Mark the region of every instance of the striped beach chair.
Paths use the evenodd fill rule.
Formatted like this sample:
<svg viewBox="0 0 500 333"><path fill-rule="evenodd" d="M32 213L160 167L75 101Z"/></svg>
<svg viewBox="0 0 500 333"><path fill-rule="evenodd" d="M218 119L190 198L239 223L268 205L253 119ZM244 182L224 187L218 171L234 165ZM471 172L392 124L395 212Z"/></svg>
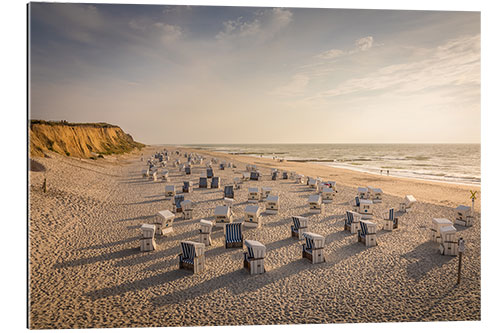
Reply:
<svg viewBox="0 0 500 333"><path fill-rule="evenodd" d="M224 198L229 198L234 199L234 186L232 185L228 185L224 187Z"/></svg>
<svg viewBox="0 0 500 333"><path fill-rule="evenodd" d="M307 217L297 216L292 216L291 235L292 238L297 238L301 241L304 237L303 238L303 233L307 231L308 223Z"/></svg>
<svg viewBox="0 0 500 333"><path fill-rule="evenodd" d="M282 174L282 179L286 180L287 178L288 180L288 172L287 171L283 171Z"/></svg>
<svg viewBox="0 0 500 333"><path fill-rule="evenodd" d="M395 217L395 212L394 214L395 209L394 208L390 208L385 214L384 212L384 225L383 229L389 231L391 231L398 228L398 218Z"/></svg>
<svg viewBox="0 0 500 333"><path fill-rule="evenodd" d="M313 264L320 263L325 261L324 252L325 237L320 235L308 232L303 233L306 243L302 245L302 257L310 260Z"/></svg>
<svg viewBox="0 0 500 333"><path fill-rule="evenodd" d="M225 225L225 248L229 248L238 247L242 249L243 245L242 223L229 223Z"/></svg>
<svg viewBox="0 0 500 333"><path fill-rule="evenodd" d="M211 182L211 188L220 188L220 177L212 177Z"/></svg>
<svg viewBox="0 0 500 333"><path fill-rule="evenodd" d="M179 269L187 269L193 271L195 274L204 270L205 266L205 244L201 243L189 241L181 241L181 247L182 253L179 254Z"/></svg>
<svg viewBox="0 0 500 333"><path fill-rule="evenodd" d="M360 206L360 199L357 195L352 202L351 200L351 203L353 207L353 211L355 212L359 212Z"/></svg>
<svg viewBox="0 0 500 333"><path fill-rule="evenodd" d="M192 188L192 182L190 181L184 181L183 183L182 192L185 193L190 193Z"/></svg>
<svg viewBox="0 0 500 333"><path fill-rule="evenodd" d="M273 170L271 174L271 180L276 180L278 176L278 172L277 170Z"/></svg>
<svg viewBox="0 0 500 333"><path fill-rule="evenodd" d="M173 205L174 213L181 212L182 212L182 209L181 202L185 201L184 200L184 195L175 195Z"/></svg>
<svg viewBox="0 0 500 333"><path fill-rule="evenodd" d="M184 169L186 175L190 175L191 173L191 168L190 166L186 166Z"/></svg>
<svg viewBox="0 0 500 333"><path fill-rule="evenodd" d="M253 240L245 240L244 242L248 252L244 252L244 268L248 270L252 274L261 274L265 272L264 264L264 260L266 253L266 247L261 243L257 241Z"/></svg>
<svg viewBox="0 0 500 333"><path fill-rule="evenodd" d="M250 174L250 180L254 180L258 181L260 177L260 173L257 171L252 171Z"/></svg>
<svg viewBox="0 0 500 333"><path fill-rule="evenodd" d="M199 188L208 188L207 178L205 177L200 177L199 182Z"/></svg>
<svg viewBox="0 0 500 333"><path fill-rule="evenodd" d="M212 178L214 176L213 171L213 169L211 168L207 168L206 170L207 178Z"/></svg>
<svg viewBox="0 0 500 333"><path fill-rule="evenodd" d="M372 222L366 221L361 221L360 224L360 230L358 230L358 242L361 242L365 244L365 246L373 246L377 245L376 238L376 224Z"/></svg>

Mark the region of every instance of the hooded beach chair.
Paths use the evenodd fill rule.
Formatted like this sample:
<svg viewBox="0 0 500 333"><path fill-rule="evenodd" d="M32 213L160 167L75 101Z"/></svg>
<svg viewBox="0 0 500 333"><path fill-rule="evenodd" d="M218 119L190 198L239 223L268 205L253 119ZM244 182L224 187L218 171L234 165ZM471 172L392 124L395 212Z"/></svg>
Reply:
<svg viewBox="0 0 500 333"><path fill-rule="evenodd" d="M260 193L259 188L254 187L250 187L249 189L248 187L248 202L253 203L258 203L258 202L260 199Z"/></svg>
<svg viewBox="0 0 500 333"><path fill-rule="evenodd" d="M211 188L220 188L220 177L212 177L211 182Z"/></svg>
<svg viewBox="0 0 500 333"><path fill-rule="evenodd" d="M149 176L149 169L144 169L142 172L143 178L148 178Z"/></svg>
<svg viewBox="0 0 500 333"><path fill-rule="evenodd" d="M264 263L264 259L266 255L266 247L261 243L257 241L253 240L245 240L244 243L247 248L247 252L244 252L244 265L243 263L244 268L248 270L251 275L256 274L261 274L265 272Z"/></svg>
<svg viewBox="0 0 500 333"><path fill-rule="evenodd" d="M245 180L250 180L250 176L251 176L250 172L243 172L242 175L242 180L247 181Z"/></svg>
<svg viewBox="0 0 500 333"><path fill-rule="evenodd" d="M351 202L352 208L354 212L359 212L360 208L360 200L358 196L356 196Z"/></svg>
<svg viewBox="0 0 500 333"><path fill-rule="evenodd" d="M226 185L224 188L224 198L229 198L234 199L234 186L232 185Z"/></svg>
<svg viewBox="0 0 500 333"><path fill-rule="evenodd" d="M472 210L470 206L460 205L455 209L455 214L456 218L455 220L455 224L467 227L471 226L473 222L473 217Z"/></svg>
<svg viewBox="0 0 500 333"><path fill-rule="evenodd" d="M350 211L346 211L346 217L344 221L344 230L348 230L351 234L358 233L356 232L361 229L360 228L361 215L358 213Z"/></svg>
<svg viewBox="0 0 500 333"><path fill-rule="evenodd" d="M154 238L156 225L152 224L142 224L141 227L142 236L140 239L140 251L154 251L156 248L156 243Z"/></svg>
<svg viewBox="0 0 500 333"><path fill-rule="evenodd" d="M272 188L270 187L263 187L261 188L260 199L261 201L265 201L270 194L272 190Z"/></svg>
<svg viewBox="0 0 500 333"><path fill-rule="evenodd" d="M216 224L222 224L231 223L232 221L232 217L231 208L227 206L217 206L214 211L215 219Z"/></svg>
<svg viewBox="0 0 500 333"><path fill-rule="evenodd" d="M173 213L169 210L163 210L158 212L155 216L154 222L155 226L155 231L156 235L165 235L172 232L173 231L173 227L172 227L174 219L175 219L175 214Z"/></svg>
<svg viewBox="0 0 500 333"><path fill-rule="evenodd" d="M309 209L310 207L310 212L317 214L321 214L324 213L324 205L322 202L321 196L319 195L310 195L308 199Z"/></svg>
<svg viewBox="0 0 500 333"><path fill-rule="evenodd" d="M368 218L372 216L373 207L373 203L372 200L362 199L358 201L360 202L359 206L359 210L358 212L363 215L364 218Z"/></svg>
<svg viewBox="0 0 500 333"><path fill-rule="evenodd" d="M406 195L404 201L405 202L400 203L399 211L403 212L407 212L411 210L413 205L415 204L417 200L415 199L413 195Z"/></svg>
<svg viewBox="0 0 500 333"><path fill-rule="evenodd" d="M268 214L274 214L272 215L278 214L279 208L279 197L274 195L270 195L266 198L265 203L265 212Z"/></svg>
<svg viewBox="0 0 500 333"><path fill-rule="evenodd" d="M438 243L441 243L441 239L440 230L441 227L450 225L451 226L454 224L449 220L445 218L433 218L432 221L432 227L430 228L431 232L431 240Z"/></svg>
<svg viewBox="0 0 500 333"><path fill-rule="evenodd" d="M190 193L192 188L192 182L190 181L184 181L183 183L182 192L185 193Z"/></svg>
<svg viewBox="0 0 500 333"><path fill-rule="evenodd" d="M374 203L378 203L382 202L382 197L383 191L379 188L368 186L368 189L369 197Z"/></svg>
<svg viewBox="0 0 500 333"><path fill-rule="evenodd" d="M206 246L210 246L211 244L211 234L213 226L212 222L201 218L200 223L200 228L199 230L200 234L199 239L200 237L199 242L205 244Z"/></svg>
<svg viewBox="0 0 500 333"><path fill-rule="evenodd" d="M361 199L369 199L369 195L368 188L364 187L359 187L357 188L358 196Z"/></svg>
<svg viewBox="0 0 500 333"><path fill-rule="evenodd" d="M173 206L173 213L175 213L182 212L182 209L181 202L184 201L184 195L177 195L174 197Z"/></svg>
<svg viewBox="0 0 500 333"><path fill-rule="evenodd" d="M186 166L184 169L186 175L190 175L191 173L191 168L190 166Z"/></svg>
<svg viewBox="0 0 500 333"><path fill-rule="evenodd" d="M231 198L224 198L223 201L223 205L229 207L231 210L234 205L235 201L235 200Z"/></svg>
<svg viewBox="0 0 500 333"><path fill-rule="evenodd" d="M332 188L328 187L323 187L321 193L322 202L329 203L333 202L334 192L334 191Z"/></svg>
<svg viewBox="0 0 500 333"><path fill-rule="evenodd" d="M205 269L205 244L201 243L189 241L181 241L181 247L182 253L179 254L179 269L187 269L193 271L194 274L201 272Z"/></svg>
<svg viewBox="0 0 500 333"><path fill-rule="evenodd" d="M297 216L292 216L291 235L292 238L297 238L300 240L304 239L303 234L305 232L307 232L308 225L308 221L307 217Z"/></svg>
<svg viewBox="0 0 500 333"><path fill-rule="evenodd" d="M446 226L441 226L439 230L441 241L440 245L439 250L442 255L446 255L455 256L458 254L458 247L457 234L456 236L457 231L453 225L444 225Z"/></svg>
<svg viewBox="0 0 500 333"><path fill-rule="evenodd" d="M286 180L287 178L288 180L288 172L287 171L283 171L282 174L282 179Z"/></svg>
<svg viewBox="0 0 500 333"><path fill-rule="evenodd" d="M199 180L199 188L206 188L208 187L207 178L205 177L200 177Z"/></svg>
<svg viewBox="0 0 500 333"><path fill-rule="evenodd" d="M278 172L277 170L273 170L271 173L271 180L276 180L278 176Z"/></svg>
<svg viewBox="0 0 500 333"><path fill-rule="evenodd" d="M250 180L253 180L258 181L260 178L260 173L257 171L252 171L250 174Z"/></svg>
<svg viewBox="0 0 500 333"><path fill-rule="evenodd" d="M173 185L169 185L165 186L165 196L170 199L174 197L175 195L175 186Z"/></svg>
<svg viewBox="0 0 500 333"><path fill-rule="evenodd" d="M247 227L257 228L261 226L261 224L260 207L257 205L249 205L245 207L244 214L244 225Z"/></svg>
<svg viewBox="0 0 500 333"><path fill-rule="evenodd" d="M169 171L167 170L163 173L162 178L167 181L169 180L168 175L169 175Z"/></svg>
<svg viewBox="0 0 500 333"><path fill-rule="evenodd" d="M191 200L185 200L180 203L181 207L182 215L184 220L192 219L193 217L193 205Z"/></svg>
<svg viewBox="0 0 500 333"><path fill-rule="evenodd" d="M376 236L376 224L372 222L368 221L361 221L360 224L360 230L358 230L358 242L360 242L364 243L366 247L369 247L377 245Z"/></svg>
<svg viewBox="0 0 500 333"><path fill-rule="evenodd" d="M395 210L394 208L390 208L385 214L384 212L384 225L383 230L391 231L398 228L398 218L395 217Z"/></svg>
<svg viewBox="0 0 500 333"><path fill-rule="evenodd" d="M242 223L229 223L227 224L226 224L224 229L225 235L225 248L243 247Z"/></svg>
<svg viewBox="0 0 500 333"><path fill-rule="evenodd" d="M305 258L311 261L313 264L325 262L324 251L325 237L321 235L309 232L304 232L303 235L305 239L305 244L302 244L302 258Z"/></svg>
<svg viewBox="0 0 500 333"><path fill-rule="evenodd" d="M213 169L211 168L207 168L206 170L207 178L212 178L214 176L213 171Z"/></svg>

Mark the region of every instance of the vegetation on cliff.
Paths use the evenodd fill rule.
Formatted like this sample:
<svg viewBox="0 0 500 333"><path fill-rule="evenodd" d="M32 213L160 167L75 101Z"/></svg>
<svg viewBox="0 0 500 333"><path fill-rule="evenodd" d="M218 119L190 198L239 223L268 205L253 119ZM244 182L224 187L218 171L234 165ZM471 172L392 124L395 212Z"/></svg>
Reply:
<svg viewBox="0 0 500 333"><path fill-rule="evenodd" d="M133 140L132 136L126 133L118 126L105 123L69 123L65 121L55 122L56 121L31 120L29 132L30 152L31 156L43 156L45 151L51 151L68 156L82 157L87 158L94 158L100 155L121 154L130 152L136 149L142 149L145 145Z"/></svg>

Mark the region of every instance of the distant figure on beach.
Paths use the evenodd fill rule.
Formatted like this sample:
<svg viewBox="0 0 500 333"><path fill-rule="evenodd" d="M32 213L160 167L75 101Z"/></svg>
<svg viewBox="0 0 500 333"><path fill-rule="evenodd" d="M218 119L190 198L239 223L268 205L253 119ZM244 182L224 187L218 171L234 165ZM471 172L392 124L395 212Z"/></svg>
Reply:
<svg viewBox="0 0 500 333"><path fill-rule="evenodd" d="M383 170L381 168L380 173L381 175L383 171Z"/></svg>
<svg viewBox="0 0 500 333"><path fill-rule="evenodd" d="M389 170L387 170L387 175L389 175Z"/></svg>

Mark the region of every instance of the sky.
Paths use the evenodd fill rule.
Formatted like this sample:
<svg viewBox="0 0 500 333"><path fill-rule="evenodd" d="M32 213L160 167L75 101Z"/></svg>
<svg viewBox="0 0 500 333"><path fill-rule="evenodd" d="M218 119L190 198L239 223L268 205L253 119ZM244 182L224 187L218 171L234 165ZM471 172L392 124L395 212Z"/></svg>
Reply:
<svg viewBox="0 0 500 333"><path fill-rule="evenodd" d="M233 7L32 3L30 10L30 118L76 122L106 122L120 126L138 141L148 144L253 143L480 143L480 12Z"/></svg>

